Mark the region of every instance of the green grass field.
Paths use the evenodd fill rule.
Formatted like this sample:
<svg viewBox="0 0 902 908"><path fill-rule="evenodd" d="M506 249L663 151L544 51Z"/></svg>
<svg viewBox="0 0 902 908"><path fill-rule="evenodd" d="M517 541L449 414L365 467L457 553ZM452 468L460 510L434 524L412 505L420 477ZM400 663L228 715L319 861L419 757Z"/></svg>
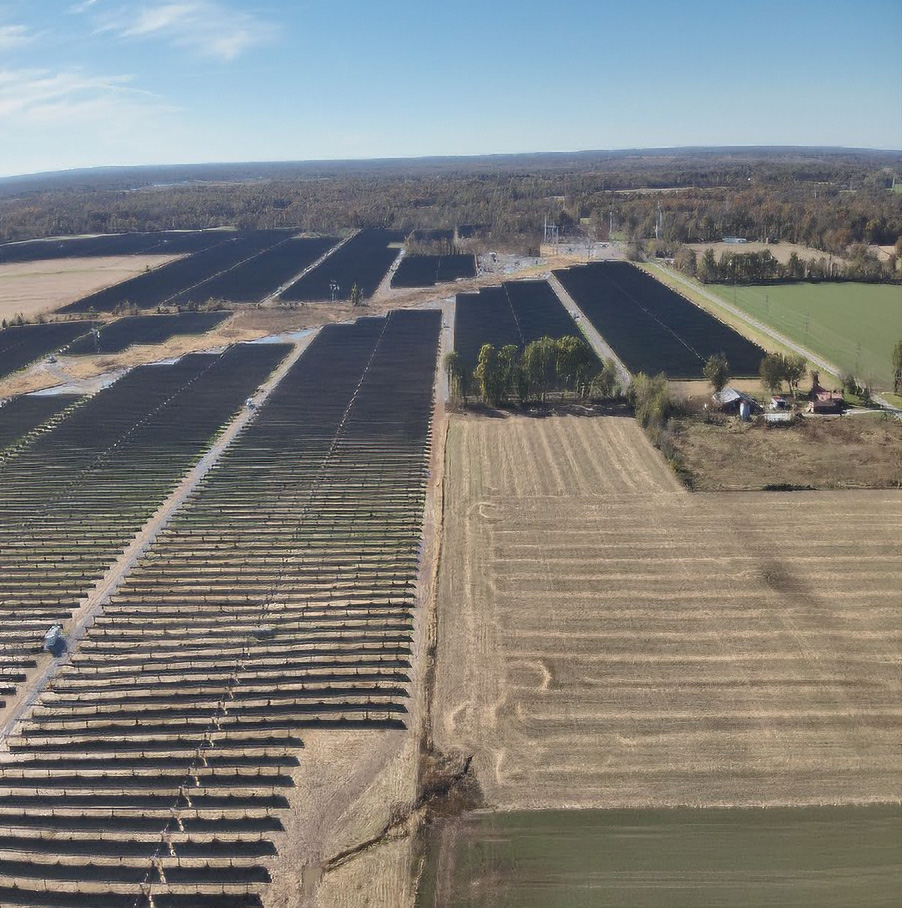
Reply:
<svg viewBox="0 0 902 908"><path fill-rule="evenodd" d="M735 288L735 306L834 364L843 372L851 372L862 381L879 390L891 389L893 384L891 356L895 343L902 338L902 288L898 285L882 285L847 283L824 284L786 284L766 286L739 286ZM707 289L729 303L734 303L734 287L722 285L707 285Z"/></svg>
<svg viewBox="0 0 902 908"><path fill-rule="evenodd" d="M896 806L810 808L547 811L475 814L434 827L428 846L428 860L417 901L417 908L687 908L809 908L868 908L898 906L902 883L902 809Z"/></svg>

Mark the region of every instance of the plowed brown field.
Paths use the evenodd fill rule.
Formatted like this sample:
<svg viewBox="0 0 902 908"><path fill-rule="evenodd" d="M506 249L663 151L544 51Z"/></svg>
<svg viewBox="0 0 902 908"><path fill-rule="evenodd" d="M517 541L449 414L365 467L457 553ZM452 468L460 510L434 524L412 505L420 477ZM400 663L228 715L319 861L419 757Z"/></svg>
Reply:
<svg viewBox="0 0 902 908"><path fill-rule="evenodd" d="M902 797L902 654L902 491L692 494L684 491L633 420L615 417L487 418L465 415L452 418L447 455L444 539L439 594L439 646L433 725L437 748L470 752L488 804L504 807L600 807L795 804L896 801Z"/></svg>

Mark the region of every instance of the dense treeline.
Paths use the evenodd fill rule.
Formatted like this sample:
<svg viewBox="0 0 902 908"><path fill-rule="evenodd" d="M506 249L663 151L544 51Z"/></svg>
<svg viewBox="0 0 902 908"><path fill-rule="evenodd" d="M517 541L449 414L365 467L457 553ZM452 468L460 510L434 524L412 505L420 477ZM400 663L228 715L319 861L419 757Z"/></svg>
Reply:
<svg viewBox="0 0 902 908"><path fill-rule="evenodd" d="M659 235L659 247L674 253L681 243L719 240L725 235L796 242L841 255L854 243L893 244L902 234L902 195L892 192L894 174L902 171L899 153L759 150L743 152L675 152L531 156L439 162L372 162L345 167L272 165L253 178L253 165L233 166L232 182L197 183L196 169L173 169L174 185L148 185L148 170L129 172L82 174L75 178L0 182L0 240L85 233L227 226L247 228L300 227L323 234L364 226L401 229L454 227L459 224L485 224L484 243L526 250L537 247L546 217L571 234L586 229L604 240L612 224L616 233L636 242Z"/></svg>
<svg viewBox="0 0 902 908"><path fill-rule="evenodd" d="M698 278L702 283L760 283L784 281L850 280L864 282L884 282L899 279L898 264L902 251L902 237L895 244L896 251L882 262L862 244L852 246L843 260L825 256L803 259L793 250L785 264L778 261L768 249L758 252L723 252L718 260L712 248L708 248L700 258L694 249L681 245L674 256L674 265L688 275Z"/></svg>
<svg viewBox="0 0 902 908"><path fill-rule="evenodd" d="M586 342L574 336L559 338L542 337L530 343L521 351L513 344L498 349L490 343L481 347L475 371L469 373L460 354L455 350L446 356L445 363L452 399L465 404L474 397L491 406L504 405L515 399L523 403L533 400L544 401L549 392L569 392L583 398L593 394L607 398L617 391L617 373L613 363L608 360L601 364Z"/></svg>

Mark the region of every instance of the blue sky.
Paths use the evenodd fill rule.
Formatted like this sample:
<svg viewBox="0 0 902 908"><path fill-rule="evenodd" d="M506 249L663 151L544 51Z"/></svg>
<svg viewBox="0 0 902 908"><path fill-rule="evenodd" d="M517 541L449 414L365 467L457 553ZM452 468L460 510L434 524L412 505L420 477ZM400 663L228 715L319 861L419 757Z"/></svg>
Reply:
<svg viewBox="0 0 902 908"><path fill-rule="evenodd" d="M100 165L411 156L666 146L788 144L902 148L902 1L857 2L761 0L753 3L575 0L556 5L532 0L442 2L402 0L0 0L0 175Z"/></svg>

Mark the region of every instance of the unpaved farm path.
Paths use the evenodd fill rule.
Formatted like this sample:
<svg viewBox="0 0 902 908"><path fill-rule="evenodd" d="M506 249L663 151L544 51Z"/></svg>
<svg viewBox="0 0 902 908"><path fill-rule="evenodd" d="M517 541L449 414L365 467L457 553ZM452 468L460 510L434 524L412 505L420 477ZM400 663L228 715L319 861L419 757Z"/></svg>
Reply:
<svg viewBox="0 0 902 908"><path fill-rule="evenodd" d="M79 608L63 626L68 645L67 654L61 658L54 658L48 654L41 655L34 675L20 689L17 695L0 714L0 747L64 665L70 661L70 655L93 624L105 603L203 478L216 464L224 452L253 417L255 411L245 407L231 422L209 450L202 456L147 522L105 574L82 601ZM301 339L254 396L258 405L266 399L301 355L316 334L312 333Z"/></svg>

